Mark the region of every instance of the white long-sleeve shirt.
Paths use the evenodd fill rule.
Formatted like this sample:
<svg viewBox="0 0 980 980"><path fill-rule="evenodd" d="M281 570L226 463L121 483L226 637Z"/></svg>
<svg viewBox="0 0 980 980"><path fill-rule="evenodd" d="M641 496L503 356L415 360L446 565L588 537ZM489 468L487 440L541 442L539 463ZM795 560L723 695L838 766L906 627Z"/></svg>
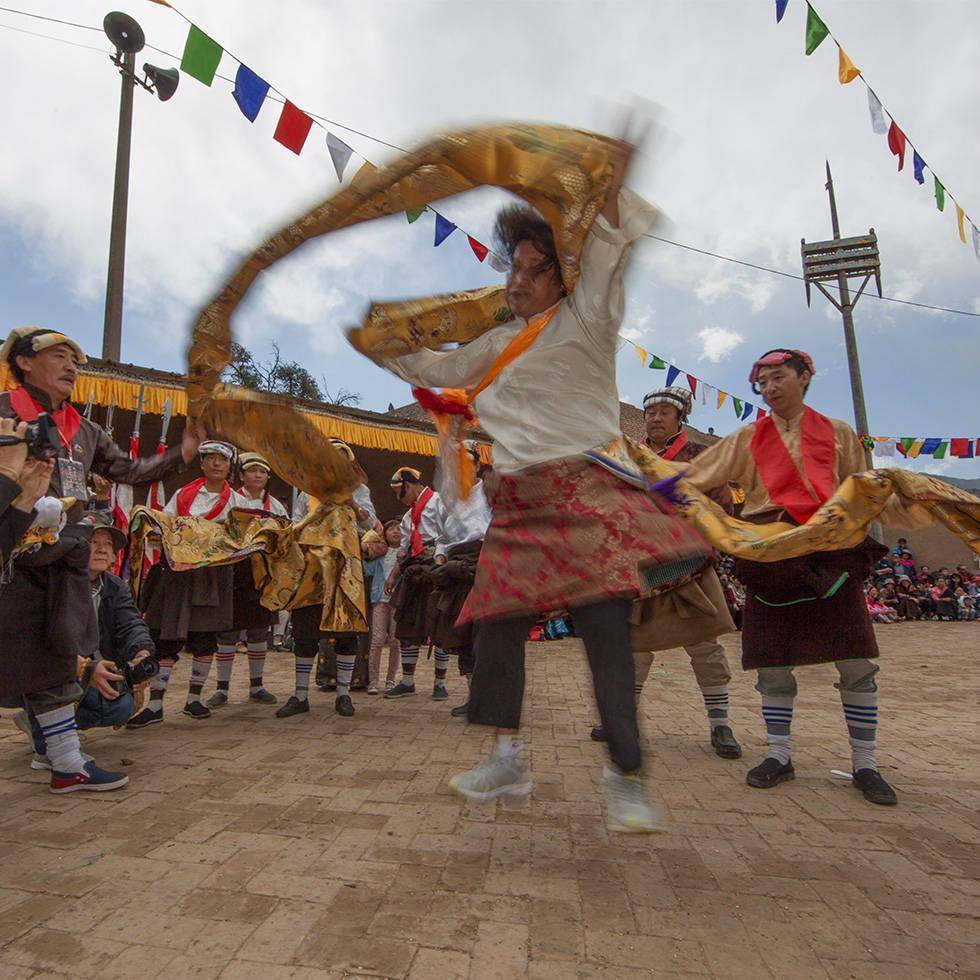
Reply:
<svg viewBox="0 0 980 980"><path fill-rule="evenodd" d="M652 226L656 209L624 187L619 194L620 226L614 229L600 213L587 237L581 257L580 278L572 294L558 303L555 313L530 348L504 368L494 381L475 398L474 407L483 428L494 438L494 469L507 474L551 460L587 452L621 438L615 356L624 309L623 273L632 243ZM383 361L384 366L412 385L428 387L472 388L483 378L499 354L527 322L517 318L452 351L439 352L426 349Z"/></svg>
<svg viewBox="0 0 980 980"><path fill-rule="evenodd" d="M468 498L459 500L449 507L441 497L438 510L438 520L439 526L436 541L435 556L444 555L455 546L483 540L491 521L492 511L486 497L483 482L478 480L473 487Z"/></svg>
<svg viewBox="0 0 980 980"><path fill-rule="evenodd" d="M377 517L368 486L362 483L352 491L352 499L356 507L366 510L367 519L357 521L359 528L364 531L372 529L377 521ZM300 520L309 513L310 501L310 495L304 491L300 491L297 495L295 512L293 516L294 521Z"/></svg>
<svg viewBox="0 0 980 980"><path fill-rule="evenodd" d="M206 516L219 501L221 494L209 492L203 484L192 501L189 510L189 516ZM233 489L226 504L216 516L211 519L221 522L232 508L248 508L248 500ZM177 515L177 496L182 491L178 491L171 496L164 509L164 513Z"/></svg>
<svg viewBox="0 0 980 980"><path fill-rule="evenodd" d="M419 523L419 532L424 543L432 543L437 541L442 521L441 513L442 505L439 494L434 491L421 512ZM410 554L411 546L410 542L413 529L412 514L411 506L403 516L400 523L401 535L400 552Z"/></svg>
<svg viewBox="0 0 980 980"><path fill-rule="evenodd" d="M288 518L288 513L284 505L273 496L269 494L266 501L265 497L254 498L245 493L240 494L245 501L243 505L247 509L260 511L265 510L275 516L280 517Z"/></svg>

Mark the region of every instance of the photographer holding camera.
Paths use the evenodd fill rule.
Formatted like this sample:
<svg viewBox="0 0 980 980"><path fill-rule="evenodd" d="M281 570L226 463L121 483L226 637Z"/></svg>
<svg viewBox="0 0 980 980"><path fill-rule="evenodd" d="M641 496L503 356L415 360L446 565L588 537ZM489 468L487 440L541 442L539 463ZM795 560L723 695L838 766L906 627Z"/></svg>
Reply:
<svg viewBox="0 0 980 980"><path fill-rule="evenodd" d="M34 505L45 493L50 481L54 465L53 461L27 458L27 446L24 439L28 424L23 422L17 423L14 419L0 418L0 567L5 567L14 549L32 523L34 516Z"/></svg>
<svg viewBox="0 0 980 980"><path fill-rule="evenodd" d="M25 697L41 727L52 768L51 791L98 790L115 788L123 784L82 757L79 745L73 705L82 694L75 677L78 659L88 657L100 645L88 577L90 525L67 524L57 543L18 557L0 585L0 698L7 702ZM68 400L85 356L78 344L60 332L48 328L26 327L13 330L0 352L0 356L19 386L0 395L0 417L30 423L27 434L31 456L54 460L48 491L52 496L76 498L77 503L68 514L69 520L78 518L88 497L87 480L92 471L120 483L156 482L196 456L202 429L187 427L181 447L168 449L163 455L134 461L97 425L79 415Z"/></svg>
<svg viewBox="0 0 980 980"><path fill-rule="evenodd" d="M98 727L122 726L134 712L149 680L158 670L154 647L148 629L134 606L129 589L125 582L110 572L117 554L126 544L126 536L114 526L108 513L90 510L80 522L92 528L88 575L92 600L99 627L98 647L90 656L78 660L78 679L85 692L75 708L75 721L78 731ZM34 755L30 768L39 770L51 768L43 732L28 704L27 716ZM127 784L129 778L122 774L108 774L116 777L116 785L103 784L101 788L108 789Z"/></svg>

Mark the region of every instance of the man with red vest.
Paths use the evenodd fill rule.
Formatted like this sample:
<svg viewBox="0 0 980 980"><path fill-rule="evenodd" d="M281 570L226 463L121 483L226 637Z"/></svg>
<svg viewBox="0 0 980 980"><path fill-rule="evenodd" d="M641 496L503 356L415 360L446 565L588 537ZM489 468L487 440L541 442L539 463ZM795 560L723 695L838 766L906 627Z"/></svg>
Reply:
<svg viewBox="0 0 980 980"><path fill-rule="evenodd" d="M120 784L81 755L74 718L74 704L83 694L76 680L78 657L88 657L98 645L98 630L88 577L91 526L68 523L57 544L43 545L37 552L16 558L7 582L0 589L0 699L18 695L28 701L45 735L53 768L52 787L53 792L100 791ZM57 446L48 494L78 500L68 516L69 521L80 519L88 497L87 482L91 472L127 484L160 480L195 457L201 436L200 429L185 429L182 446L148 459L133 460L95 423L79 415L69 401L85 353L75 341L55 329L32 326L13 329L0 351L0 368L8 370L17 387L0 395L0 416L30 423L46 412L57 429Z"/></svg>
<svg viewBox="0 0 980 980"><path fill-rule="evenodd" d="M773 562L736 561L735 574L747 589L742 635L743 669L756 669L769 750L766 758L746 775L749 786L771 788L796 776L790 757L790 733L797 687L794 667L834 662L840 677L838 684L851 746L853 783L872 804L895 805L897 796L879 772L875 756L877 717L877 644L864 598L863 584L875 562L886 552L883 547L869 537L856 547ZM784 522L797 525L805 523L849 475L866 470L865 458L857 435L846 423L823 416L803 403L814 373L813 361L803 350L777 349L766 352L753 366L748 380L771 408L771 415L737 431L696 457L686 475L702 491L730 481L738 483L746 490L742 519L757 523Z"/></svg>
<svg viewBox="0 0 980 980"><path fill-rule="evenodd" d="M208 718L212 711L201 702L201 693L218 648L217 635L233 626L233 593L234 565L200 567L177 572L161 561L149 572L143 591L146 621L157 649L160 671L151 681L149 705L127 723L127 729L143 728L163 721L163 702L172 669L184 648L193 655L193 663L188 694L183 713L196 720ZM228 478L235 460L235 447L218 439L201 442L199 452L202 477L190 482L173 495L164 509L167 514L221 522L233 508L247 508L247 501L230 486Z"/></svg>
<svg viewBox="0 0 980 980"><path fill-rule="evenodd" d="M718 633L732 630L733 624L726 622L727 631L714 617L705 617L703 639L684 645L704 701L708 719L710 744L719 757L731 759L741 758L742 750L734 735L729 718L730 701L728 688L731 672L724 649L717 641ZM652 391L645 396L643 403L647 446L664 459L688 463L703 452L705 447L690 440L683 428L692 410L692 392L679 387L667 387ZM635 683L634 689L638 700L653 662L653 652L634 649ZM711 490L710 496L730 515L733 510L732 495L726 484ZM592 740L605 741L605 733L601 726L596 726L591 733ZM717 582L717 574L710 568L704 575Z"/></svg>
<svg viewBox="0 0 980 980"><path fill-rule="evenodd" d="M401 522L401 545L398 555L398 562L386 586L391 593L396 624L395 631L401 645L402 680L384 694L384 698L397 698L415 694L414 679L420 648L429 638L427 608L432 586L431 572L434 568L435 549L441 526L441 507L439 495L424 483L418 470L406 466L398 469L391 478L390 485L401 504L407 508ZM448 695L445 682L450 658L441 648L435 648L435 679L432 700L446 700Z"/></svg>

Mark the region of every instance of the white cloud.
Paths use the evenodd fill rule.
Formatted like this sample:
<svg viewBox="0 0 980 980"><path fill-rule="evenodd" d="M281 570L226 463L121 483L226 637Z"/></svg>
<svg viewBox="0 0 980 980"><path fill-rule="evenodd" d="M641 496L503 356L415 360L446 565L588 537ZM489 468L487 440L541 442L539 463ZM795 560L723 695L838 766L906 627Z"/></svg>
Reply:
<svg viewBox="0 0 980 980"><path fill-rule="evenodd" d="M728 358L738 346L744 342L744 337L736 331L723 327L707 327L699 331L697 335L700 342L699 360L708 360L714 363L718 363Z"/></svg>

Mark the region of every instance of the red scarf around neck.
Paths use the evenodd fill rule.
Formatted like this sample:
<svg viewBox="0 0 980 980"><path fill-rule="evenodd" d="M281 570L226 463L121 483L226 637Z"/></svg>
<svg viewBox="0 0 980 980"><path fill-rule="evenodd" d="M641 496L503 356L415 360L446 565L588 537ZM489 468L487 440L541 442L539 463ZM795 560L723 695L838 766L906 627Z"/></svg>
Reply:
<svg viewBox="0 0 980 980"><path fill-rule="evenodd" d="M832 494L835 488L835 470L836 448L833 426L830 419L805 406L800 432L803 469L813 493L808 489L799 469L786 447L771 416L767 416L755 423L750 448L758 473L773 503L782 508L799 524L805 523Z"/></svg>
<svg viewBox="0 0 980 980"><path fill-rule="evenodd" d="M669 461L674 459L683 448L687 445L688 441L686 434L682 431L674 441L664 451L659 454L662 459Z"/></svg>
<svg viewBox="0 0 980 980"><path fill-rule="evenodd" d="M56 411L49 413L56 424L63 443L71 456L71 443L77 433L80 426L81 418L78 413L69 402L65 401L61 408ZM24 387L18 387L9 392L10 404L19 419L28 422L36 420L39 414L46 410L38 403Z"/></svg>
<svg viewBox="0 0 980 980"><path fill-rule="evenodd" d="M190 516L190 508L199 491L205 486L205 478L200 478L191 482L178 491L176 505L178 516ZM220 493L218 501L207 514L202 515L205 519L214 520L219 516L228 503L231 495L231 486L225 482Z"/></svg>
<svg viewBox="0 0 980 980"><path fill-rule="evenodd" d="M433 489L425 487L411 508L412 533L410 539L410 552L414 558L423 552L423 543L419 528L422 514L426 505L433 495Z"/></svg>

